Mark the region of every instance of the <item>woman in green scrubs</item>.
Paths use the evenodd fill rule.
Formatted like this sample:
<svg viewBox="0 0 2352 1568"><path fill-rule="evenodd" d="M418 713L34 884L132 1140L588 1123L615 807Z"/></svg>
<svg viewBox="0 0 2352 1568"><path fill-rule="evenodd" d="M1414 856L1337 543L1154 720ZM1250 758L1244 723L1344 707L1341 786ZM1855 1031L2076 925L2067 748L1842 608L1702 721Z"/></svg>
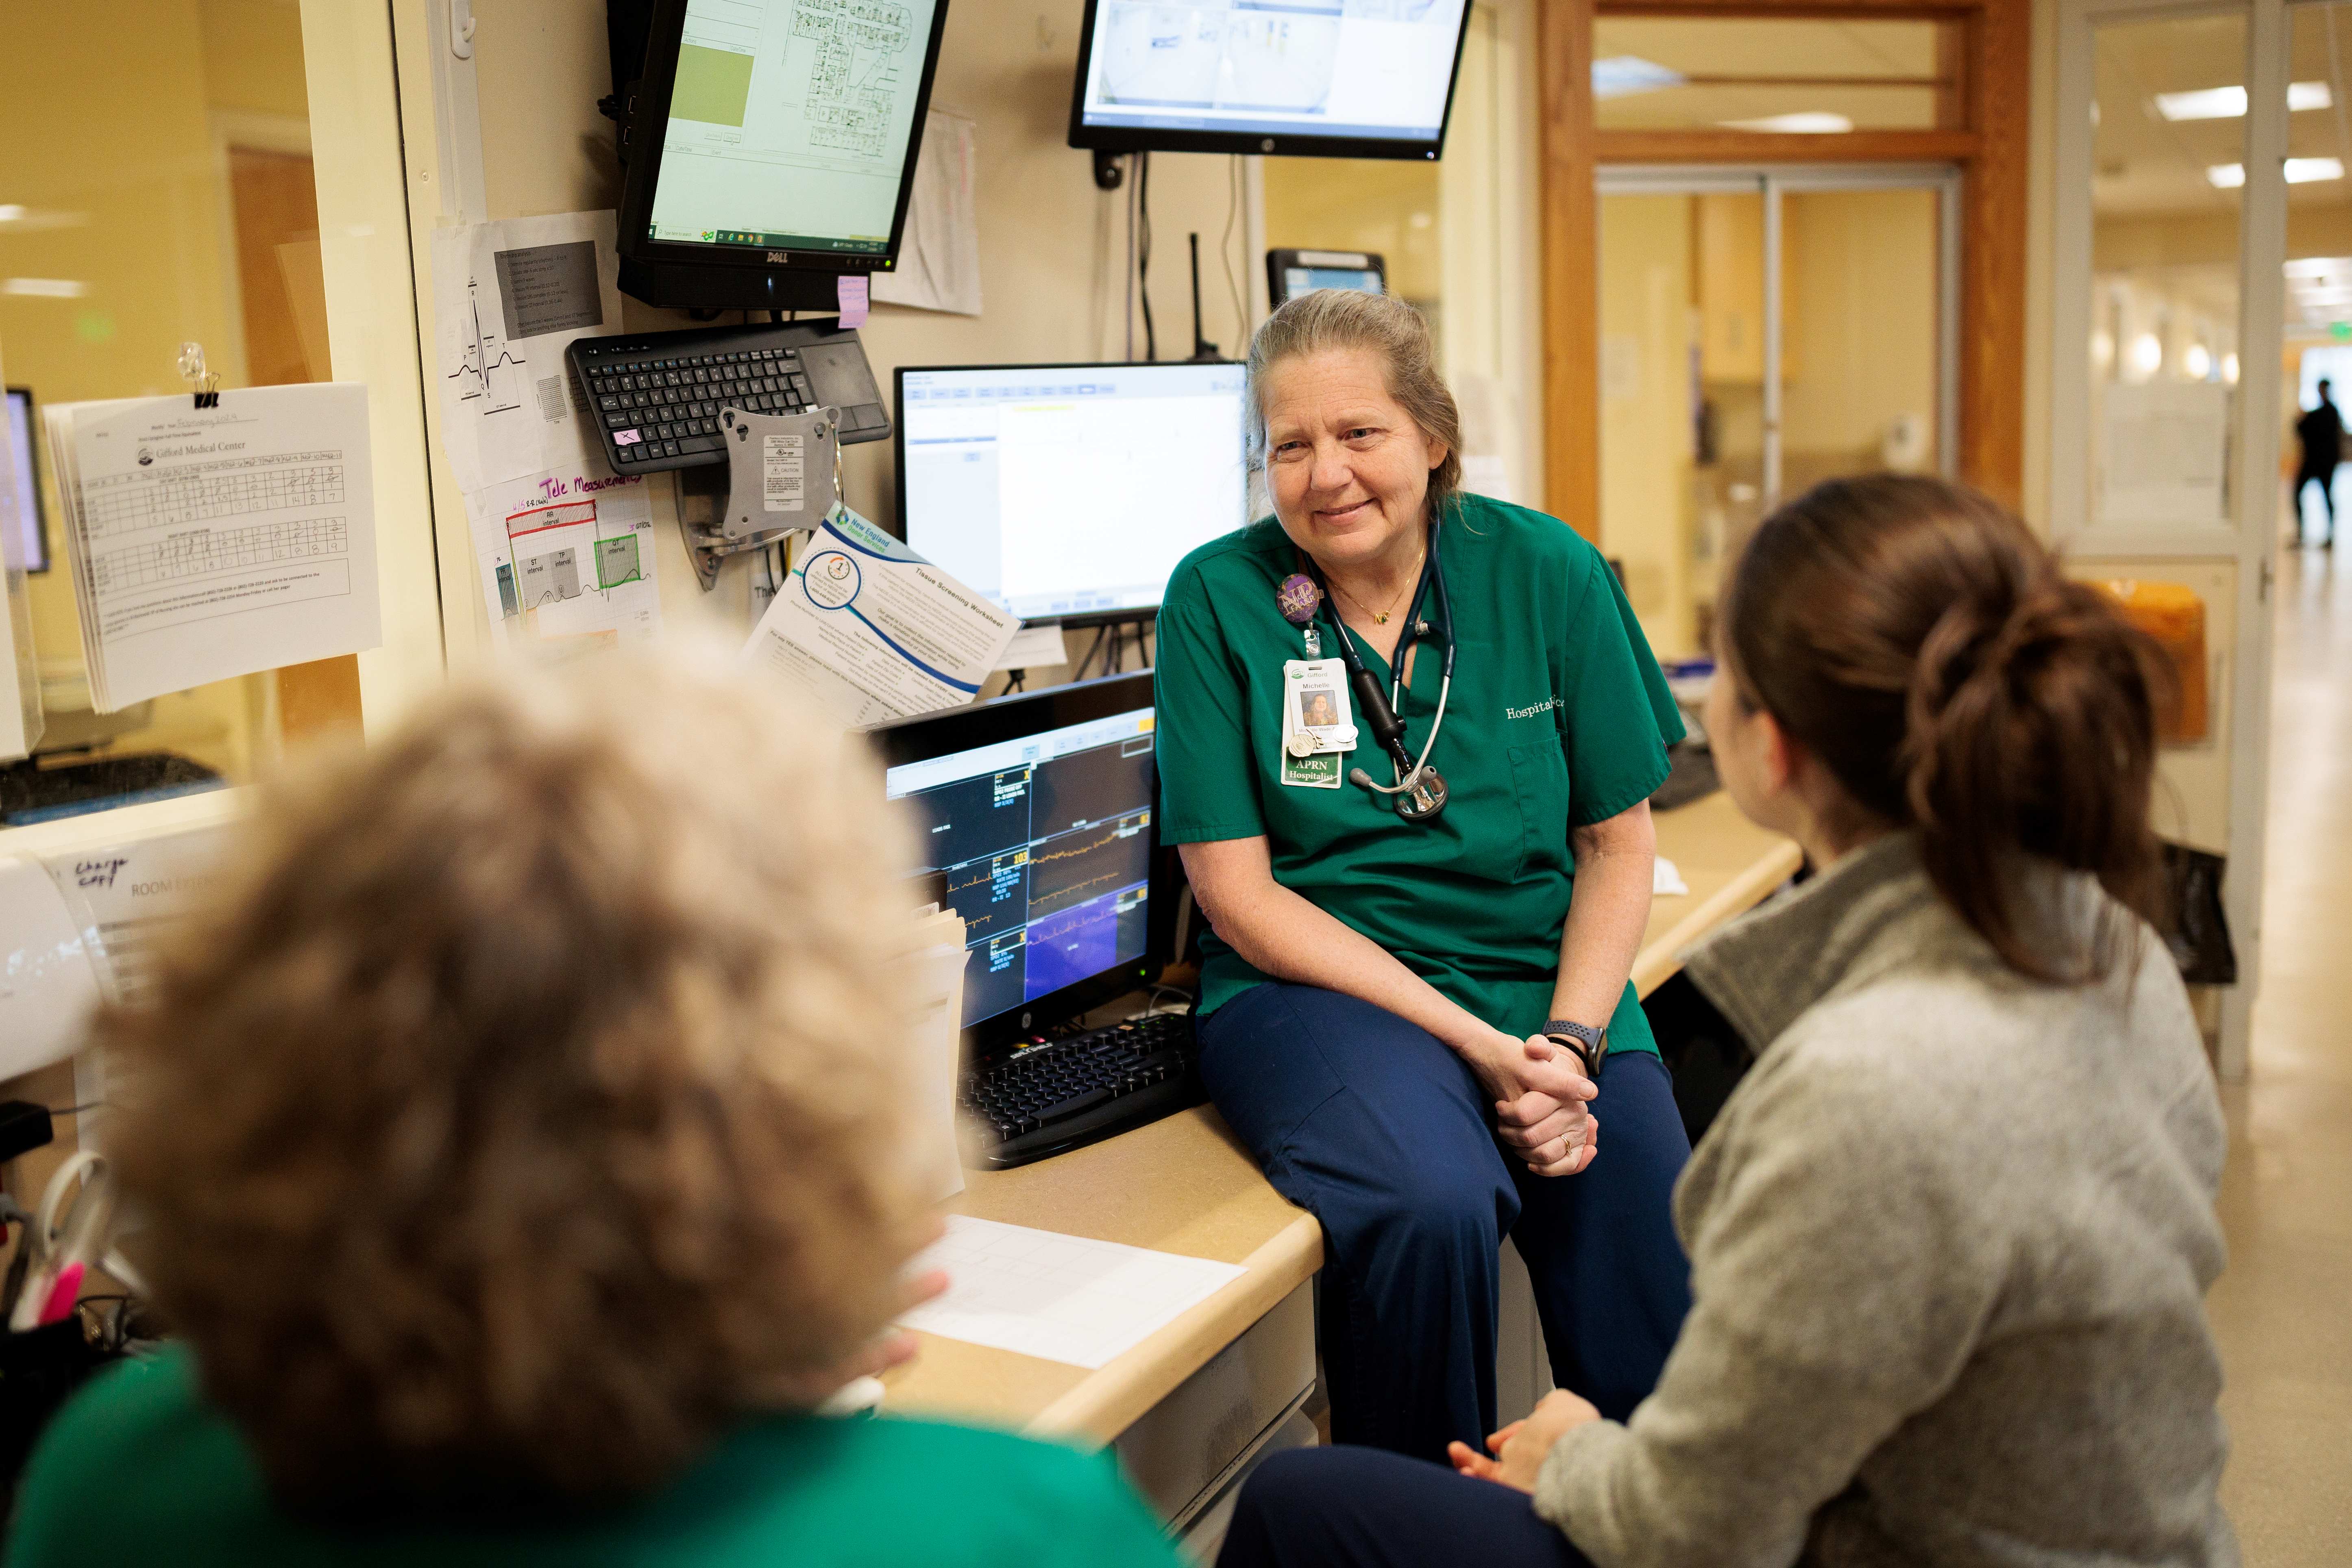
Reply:
<svg viewBox="0 0 2352 1568"><path fill-rule="evenodd" d="M1160 616L1157 689L1163 838L1177 844L1208 924L1197 1033L1211 1095L1276 1186L1322 1221L1327 1243L1319 1330L1336 1438L1433 1458L1494 1430L1499 1241L1511 1235L1530 1271L1556 1379L1609 1413L1625 1414L1653 1387L1688 1304L1687 1268L1668 1220L1671 1186L1689 1152L1666 1075L1628 977L1649 913L1654 841L1646 806L1683 726L1627 603L1598 552L1554 518L1460 491L1459 420L1417 311L1382 296L1324 290L1286 303L1260 331L1249 356L1251 443L1276 514L1193 552L1173 574ZM1396 782L1360 689L1351 693L1354 750L1298 756L1305 715L1333 685L1343 637L1397 712L1405 752L1443 773L1444 808L1415 820L1368 784ZM1346 744L1346 724L1319 731L1327 743Z"/></svg>

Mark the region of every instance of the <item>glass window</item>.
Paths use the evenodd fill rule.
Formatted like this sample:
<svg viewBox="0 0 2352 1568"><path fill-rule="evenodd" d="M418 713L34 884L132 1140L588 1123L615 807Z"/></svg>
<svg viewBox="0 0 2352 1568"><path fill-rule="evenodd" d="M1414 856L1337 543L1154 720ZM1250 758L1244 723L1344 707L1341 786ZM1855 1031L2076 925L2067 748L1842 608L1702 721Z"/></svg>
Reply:
<svg viewBox="0 0 2352 1568"><path fill-rule="evenodd" d="M1932 20L1613 16L1596 19L1593 26L1595 124L1599 130L1744 130L1806 135L1870 130L1958 129L1964 121L1958 69L1960 35L1957 24Z"/></svg>
<svg viewBox="0 0 2352 1568"><path fill-rule="evenodd" d="M2093 523L2221 524L2231 516L2236 386L2243 371L2239 350L2240 208L2244 173L2246 37L2242 15L2221 14L2116 22L2094 31L2093 268L2089 317L2089 517Z"/></svg>
<svg viewBox="0 0 2352 1568"><path fill-rule="evenodd" d="M0 367L35 410L51 404L182 392L175 363L184 340L201 342L223 388L326 379L331 374L299 7L281 0L126 0L98 27L83 6L8 4L0 118L12 155L0 184ZM39 757L16 770L54 794L60 768L109 769L106 777L158 785L245 782L291 739L357 726L361 715L357 660L346 658L213 683L102 715L91 712L77 608L60 530L52 468L45 447L37 454L50 570L31 575L28 595L47 725Z"/></svg>

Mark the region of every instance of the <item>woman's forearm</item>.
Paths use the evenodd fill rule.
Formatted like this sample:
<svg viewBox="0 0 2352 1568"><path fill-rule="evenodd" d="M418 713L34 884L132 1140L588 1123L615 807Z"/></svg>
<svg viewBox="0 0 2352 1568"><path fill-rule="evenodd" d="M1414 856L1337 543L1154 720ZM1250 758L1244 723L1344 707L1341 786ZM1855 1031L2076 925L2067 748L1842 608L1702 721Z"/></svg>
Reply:
<svg viewBox="0 0 2352 1568"><path fill-rule="evenodd" d="M1576 830L1572 837L1578 869L1564 930L1550 1016L1598 1026L1605 1026L1614 1014L1645 931L1652 906L1655 839L1646 802L1613 818Z"/></svg>
<svg viewBox="0 0 2352 1568"><path fill-rule="evenodd" d="M1450 1000L1381 946L1300 895L1271 879L1234 874L1235 868L1209 868L1207 851L1215 851L1220 860L1232 852L1225 844L1184 847L1187 869L1197 901L1220 937L1251 965L1274 979L1321 987L1362 999L1424 1029L1459 1052L1492 1037L1495 1028Z"/></svg>

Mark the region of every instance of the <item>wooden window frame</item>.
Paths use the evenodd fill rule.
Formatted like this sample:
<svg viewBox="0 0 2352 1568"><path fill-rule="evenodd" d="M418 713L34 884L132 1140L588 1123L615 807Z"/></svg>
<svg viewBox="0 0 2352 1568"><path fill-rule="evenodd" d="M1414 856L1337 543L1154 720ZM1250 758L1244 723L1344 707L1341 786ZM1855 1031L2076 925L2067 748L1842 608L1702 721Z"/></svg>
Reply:
<svg viewBox="0 0 2352 1568"><path fill-rule="evenodd" d="M1600 432L1597 169L1605 164L1947 163L1960 170L1964 231L1961 256L1958 472L2011 507L2022 500L2031 42L2030 0L1546 0L1539 12L1538 80L1541 133L1546 497L1549 510L1591 540L1600 534ZM1593 22L1601 16L1929 20L1957 23L1961 128L1795 136L1734 131L1597 131L1591 82Z"/></svg>

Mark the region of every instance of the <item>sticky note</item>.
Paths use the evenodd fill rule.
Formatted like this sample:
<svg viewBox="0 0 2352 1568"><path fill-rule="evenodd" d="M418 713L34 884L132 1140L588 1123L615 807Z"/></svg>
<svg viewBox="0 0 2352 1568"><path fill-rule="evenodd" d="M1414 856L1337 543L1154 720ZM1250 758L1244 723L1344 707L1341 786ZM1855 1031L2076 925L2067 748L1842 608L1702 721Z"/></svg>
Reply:
<svg viewBox="0 0 2352 1568"><path fill-rule="evenodd" d="M869 305L869 279L864 275L842 274L837 279L837 298L841 329L854 329L863 326L867 319Z"/></svg>

